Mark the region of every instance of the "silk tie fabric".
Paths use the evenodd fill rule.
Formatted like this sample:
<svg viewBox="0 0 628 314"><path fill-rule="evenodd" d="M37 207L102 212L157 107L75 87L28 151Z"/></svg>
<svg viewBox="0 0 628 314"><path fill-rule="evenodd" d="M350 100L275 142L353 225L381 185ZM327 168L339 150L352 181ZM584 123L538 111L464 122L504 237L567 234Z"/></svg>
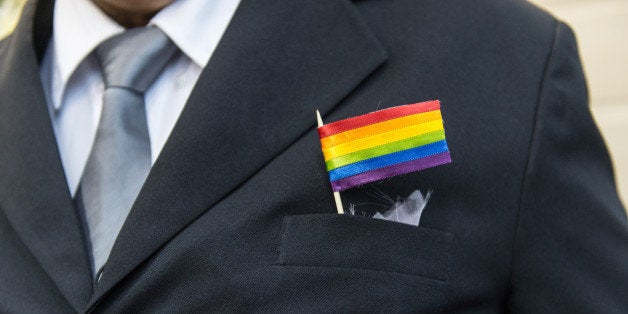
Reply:
<svg viewBox="0 0 628 314"><path fill-rule="evenodd" d="M81 181L78 197L82 206L84 219L87 225L93 258L93 271L96 275L106 262L119 232L151 168L151 152L144 100L144 94L178 51L178 47L156 26L130 29L101 43L93 52L101 68L105 85L102 111L93 145Z"/></svg>

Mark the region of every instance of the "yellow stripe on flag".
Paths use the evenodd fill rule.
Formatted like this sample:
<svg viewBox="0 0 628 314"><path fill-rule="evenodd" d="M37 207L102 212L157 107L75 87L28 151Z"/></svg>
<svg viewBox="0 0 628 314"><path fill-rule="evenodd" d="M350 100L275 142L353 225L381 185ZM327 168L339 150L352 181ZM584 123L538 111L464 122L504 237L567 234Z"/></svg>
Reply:
<svg viewBox="0 0 628 314"><path fill-rule="evenodd" d="M349 142L326 148L323 148L323 152L325 160L326 161L351 153L361 150L370 148L382 145L431 132L444 129L442 119L439 119L399 129L395 129L391 131L357 139Z"/></svg>

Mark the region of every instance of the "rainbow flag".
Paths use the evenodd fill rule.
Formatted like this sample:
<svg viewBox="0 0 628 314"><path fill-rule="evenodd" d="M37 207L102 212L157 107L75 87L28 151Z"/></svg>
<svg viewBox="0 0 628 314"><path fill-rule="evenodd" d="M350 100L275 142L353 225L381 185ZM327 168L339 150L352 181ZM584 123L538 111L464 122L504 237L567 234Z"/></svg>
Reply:
<svg viewBox="0 0 628 314"><path fill-rule="evenodd" d="M452 162L450 156L445 136L439 101L429 101L421 103L399 106L373 112L324 125L318 128L323 153L333 191L342 191L363 184Z"/></svg>

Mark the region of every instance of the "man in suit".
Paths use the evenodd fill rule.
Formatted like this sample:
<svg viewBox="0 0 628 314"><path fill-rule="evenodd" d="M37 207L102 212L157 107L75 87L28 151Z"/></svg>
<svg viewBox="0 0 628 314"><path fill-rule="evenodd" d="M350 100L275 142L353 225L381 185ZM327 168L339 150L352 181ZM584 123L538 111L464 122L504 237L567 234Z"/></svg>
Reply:
<svg viewBox="0 0 628 314"><path fill-rule="evenodd" d="M625 213L616 193L610 160L587 107L587 92L573 33L566 25L522 0L396 1L215 1L55 1L28 2L16 31L0 45L0 312L175 312L208 311L328 312L334 311L399 312L583 312L622 313L628 311L628 226ZM358 216L336 214L316 132L315 108L330 122L386 107L439 98L453 163L342 192L344 205L372 203L374 191L393 197L409 195L413 190L434 190L418 227ZM89 203L82 199L95 148L100 146L100 132L108 63L98 60L104 41L130 28L147 25L164 32L178 49L143 96L150 139L150 170L118 227L106 229L113 242L97 254Z"/></svg>

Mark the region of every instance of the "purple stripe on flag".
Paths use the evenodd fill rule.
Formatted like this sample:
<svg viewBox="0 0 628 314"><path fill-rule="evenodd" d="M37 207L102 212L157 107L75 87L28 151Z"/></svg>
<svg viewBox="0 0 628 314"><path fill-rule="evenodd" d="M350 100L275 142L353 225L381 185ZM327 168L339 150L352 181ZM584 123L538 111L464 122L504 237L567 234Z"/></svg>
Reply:
<svg viewBox="0 0 628 314"><path fill-rule="evenodd" d="M434 155L389 166L369 171L334 181L331 182L333 191L340 191L371 182L380 180L407 173L421 170L441 165L451 162L450 152L445 152Z"/></svg>

